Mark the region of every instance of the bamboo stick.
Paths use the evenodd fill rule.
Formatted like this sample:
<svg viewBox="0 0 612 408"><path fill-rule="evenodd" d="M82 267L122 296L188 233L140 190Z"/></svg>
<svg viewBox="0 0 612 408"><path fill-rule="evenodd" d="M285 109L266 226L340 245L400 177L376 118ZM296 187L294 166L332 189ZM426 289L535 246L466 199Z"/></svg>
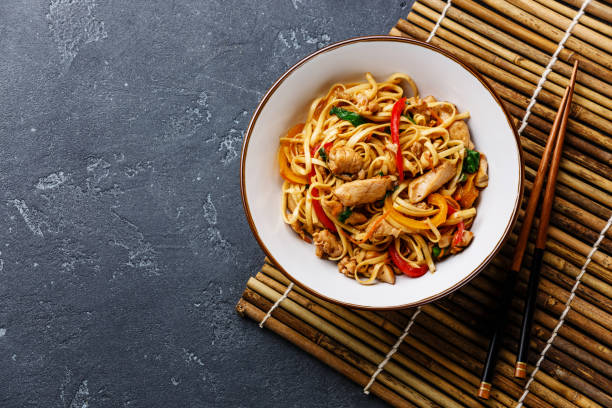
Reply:
<svg viewBox="0 0 612 408"><path fill-rule="evenodd" d="M291 313L298 316L307 323L311 325L345 346L376 364L384 359L384 355L371 349L362 342L348 335L316 315L300 306L296 303L289 299L285 299L279 306ZM405 383L410 384L414 389L433 401L444 406L460 408L460 406L457 402L429 385L421 379L410 373L392 361L389 361L385 368L387 372L400 379ZM254 278L250 278L247 283L247 287L274 302L282 295Z"/></svg>
<svg viewBox="0 0 612 408"><path fill-rule="evenodd" d="M599 391L587 381L601 385L609 382L605 377L559 350L553 347L547 355L548 359L543 361L541 368L553 377L576 389L580 389L585 396L596 401L606 401L609 397ZM450 304L443 308L451 314L456 310L454 304L471 314L476 313L478 317L476 325L472 326L475 330L486 332L489 324L485 319L488 311L487 307L492 307L495 303L494 299L488 299L485 304L474 306L467 297L459 292L447 298ZM507 330L509 335L504 338L505 347L509 349L516 349L520 322L520 317L518 313L514 313L510 324ZM531 340L531 345L535 353L540 353L547 343L534 336ZM529 362L533 364L538 359L538 354L532 354ZM578 404L589 404L586 400ZM553 358L556 363L548 362Z"/></svg>
<svg viewBox="0 0 612 408"><path fill-rule="evenodd" d="M558 196L553 204L554 211L553 214L557 218L564 217L572 220L571 228L583 228L589 230L588 234L596 233L598 237L607 222L599 217L590 213L568 201L563 196ZM527 180L525 182L525 193L527 194L531 192L531 181ZM609 230L606 231L604 240L609 241L612 235ZM568 222L563 221L565 225L569 225Z"/></svg>
<svg viewBox="0 0 612 408"><path fill-rule="evenodd" d="M580 269L584 263L584 259L577 256L572 256L572 252L566 248L551 240L547 250L544 254L544 262L574 278L580 273ZM599 292L607 295L611 291L611 286L607 282L612 283L612 273L597 264L593 263L593 265L589 264L586 271L598 278L593 278L588 274L583 275L582 282L589 285L593 288L596 288ZM534 246L533 240L527 244L527 253L532 255ZM517 238L517 234L511 233L508 239L509 244L514 243Z"/></svg>
<svg viewBox="0 0 612 408"><path fill-rule="evenodd" d="M556 51L558 44L558 40L552 41L548 38L542 35L536 33L509 19L504 17L472 0L453 0L453 5L471 13L473 15L497 27L503 28L504 31L531 45L540 49L552 55ZM570 47L565 47L559 53L559 59L573 64L574 60L578 60L581 68L608 82L612 81L612 71L584 56L569 49Z"/></svg>
<svg viewBox="0 0 612 408"><path fill-rule="evenodd" d="M612 8L601 3L596 1L592 1L592 2L588 4L585 10L589 13L602 19L605 21L612 21ZM565 2L570 4L576 7L580 7L582 4L582 0L564 0Z"/></svg>
<svg viewBox="0 0 612 408"><path fill-rule="evenodd" d="M592 247L592 243L586 244L561 230L555 227L550 227L550 236L560 243L569 247L584 255L588 255ZM604 267L609 268L612 262L612 257L600 251L599 251L592 255L594 256L591 258ZM519 211L519 220L522 220L522 210ZM573 223L569 224L573 226Z"/></svg>
<svg viewBox="0 0 612 408"><path fill-rule="evenodd" d="M557 364L550 363L545 359L541 368L554 377L560 379L570 386L577 386L586 396L602 403L610 398L587 384L585 380L598 386L609 385L609 380L594 370L566 354L559 349L554 347L549 349L547 359L553 361ZM470 313L475 313L479 316L478 323L475 328L480 331L486 331L485 320L488 310L496 304L495 299L487 296L483 305L474 306L466 296L472 295L474 291L469 291L469 294L463 295L464 290L461 290L448 297L449 301L458 305ZM519 331L520 317L519 313L514 313L507 330L510 335L505 338L506 348L515 349ZM550 333L546 333L542 341L537 336L532 339L532 347L539 354L546 345L545 340L549 339ZM537 355L532 355L532 363L537 359Z"/></svg>
<svg viewBox="0 0 612 408"><path fill-rule="evenodd" d="M580 18L579 23L598 31L603 34L609 36L607 37L612 37L612 27L600 21L585 14ZM577 11L554 0L536 0L536 1L557 12L567 17L573 18Z"/></svg>
<svg viewBox="0 0 612 408"><path fill-rule="evenodd" d="M482 370L482 361L484 358L485 350L477 347L476 345L464 337L460 336L451 329L425 314L421 314L418 321L413 327L411 335L428 344L447 357L460 364L464 365L472 372L478 372ZM491 396L495 399L495 394L502 390L508 392L513 398L518 399L522 393L522 386L512 379L504 376L498 371L495 372L492 382L494 386L491 392ZM553 407L536 394L530 394L525 401L529 407Z"/></svg>
<svg viewBox="0 0 612 408"><path fill-rule="evenodd" d="M592 301L608 313L612 313L612 299L606 295L600 293L584 285L579 285L576 291L576 295L582 299L588 299ZM567 293L573 286L576 280L561 271L556 269L545 262L543 266L544 277L561 286L559 290L564 289ZM496 258L491 263L501 269L505 268L505 266L510 258L512 252L508 249L504 248ZM526 253L525 262L529 262L532 257ZM607 285L607 294L612 288L612 286ZM523 268L521 273L527 274L526 269ZM607 323L603 325L607 327Z"/></svg>
<svg viewBox="0 0 612 408"><path fill-rule="evenodd" d="M587 336L568 325L563 325L559 330L558 335L581 347L609 363L612 363L612 351L604 345ZM552 330L557 323L557 319L551 316L542 310L538 309L534 315L534 320L540 327ZM512 303L512 308L518 313L523 310L523 299L515 297ZM481 273L480 277L491 277L491 273L499 273L492 267L488 267ZM485 283L484 279L472 280L473 285L479 287ZM485 286L481 288L484 291L488 291L492 293L499 293L499 289L495 292ZM516 288L519 291L525 288L524 286Z"/></svg>
<svg viewBox="0 0 612 408"><path fill-rule="evenodd" d="M612 377L612 366L606 363L593 355L586 352L581 347L569 342L563 337L558 336L555 341L554 345L564 352L585 363L607 376ZM464 293L471 298L477 298L479 302L487 307L493 306L498 299L494 296L502 289L498 288L494 289L488 287L485 276L480 276L473 284L467 285L459 292ZM517 330L521 322L521 310L512 308L509 315L510 327ZM537 337L543 341L547 341L551 334L550 330L536 323L533 327ZM513 303L513 307L522 305L522 301Z"/></svg>
<svg viewBox="0 0 612 408"><path fill-rule="evenodd" d="M567 172L576 176L580 179L586 181L599 187L605 191L612 191L612 181L609 179L598 174L579 165L572 161L563 158L560 163L560 167ZM529 159L533 158L535 162L539 159L536 157L531 155L531 152L535 153L540 156L544 149L539 145L522 136L521 141L522 146L529 152ZM612 197L610 197L610 202L612 202Z"/></svg>
<svg viewBox="0 0 612 408"><path fill-rule="evenodd" d="M385 319L380 314L364 311L356 311L350 312L343 308L331 305L333 307L337 308L336 313L344 317L348 320L355 319L350 315L358 314L374 324L397 336L401 334L401 329L389 322L395 317L406 319L406 317L400 317L399 314L391 312L384 312ZM262 272L286 285L289 281L279 272L273 268L269 267L263 267ZM410 346L427 353L427 349L420 343L413 340L411 336L408 336L405 341ZM329 303L307 293L299 288L296 288L300 293L312 300L320 304L324 304L329 305ZM376 331L362 323L358 323L371 332L376 336ZM506 401L504 394L498 394L493 398ZM431 358L438 358L441 357L430 350L428 354ZM478 383L478 378L472 374L472 383L475 387ZM460 370L456 373L465 377L465 373ZM402 320L401 326L404 327L408 321ZM444 365L448 366L447 361L444 359ZM520 389L515 391L520 396ZM408 318L411 314L408 311ZM456 371L458 367L453 367ZM401 346L402 351L404 346Z"/></svg>
<svg viewBox="0 0 612 408"><path fill-rule="evenodd" d="M518 76L523 79L537 85L545 68L504 49L496 43L485 38L469 30L450 19L446 18L441 21L441 27L448 27L449 30L439 28L436 35L441 37L490 63ZM612 100L578 84L573 103L580 105L601 116L609 118L612 114ZM427 30L431 31L435 22L439 17L439 13L419 3L414 3L413 12L408 15L407 20L414 23ZM559 82L566 85L570 82L552 71L544 84L544 88L559 96L563 96L564 88L556 83ZM415 12L429 19L425 20ZM462 34L466 39L454 33Z"/></svg>
<svg viewBox="0 0 612 408"><path fill-rule="evenodd" d="M351 335L355 336L376 350L382 352L387 353L396 340L384 335L386 341L382 342L376 339L365 329L348 321L338 314L334 314L323 307L294 291L289 294L289 298L297 303L301 306L323 318ZM454 385L446 380L439 379L421 363L420 365L414 363L415 357L412 353L411 349L404 347L393 355L393 359L431 383L436 384L439 388L452 395L460 402L470 407L482 407L481 403L463 392ZM268 277L261 273L258 273L256 279L260 281L269 287L280 293L285 292L286 286ZM407 357L411 356L412 360Z"/></svg>
<svg viewBox="0 0 612 408"><path fill-rule="evenodd" d="M328 338L317 338L318 333L315 333L312 339L305 337L300 333L292 329L274 317L267 319L265 327L271 330L358 384L363 387L368 383L370 377L344 361L350 352ZM417 407L379 383L374 383L370 389L372 393L388 403L396 407ZM256 322L261 321L266 313L244 299L240 299L236 308L238 313L242 316L248 317ZM398 387L405 387L407 391L417 395L416 393L403 385L394 381L385 373L381 373L380 379L382 383L391 383ZM376 369L372 365L358 358L354 358L358 366L367 371ZM319 345L324 344L341 355L344 359L337 356Z"/></svg>
<svg viewBox="0 0 612 408"><path fill-rule="evenodd" d="M582 161L583 164L589 161L593 161L597 160L602 163L602 165L609 167L612 163L612 154L580 138L573 134L568 132L566 138L569 145L574 147L587 155L587 159ZM529 125L525 130L528 134L530 128L532 129L536 128L546 136L550 131L551 124L546 120L536 115L531 115L529 119ZM524 109L507 100L504 100L504 104L511 114L516 118L521 118L526 114Z"/></svg>
<svg viewBox="0 0 612 408"><path fill-rule="evenodd" d="M481 0L488 6L498 11L505 16L520 22L521 25L526 27L533 31L529 32L533 38L534 31L548 39L554 41L555 45L553 51L556 50L558 44L564 36L564 32L511 4L503 0ZM609 55L602 51L595 48L587 43L572 36L570 36L565 43L565 47L589 59L593 64L597 64L607 69L609 74L612 67L612 60ZM524 28L521 33L526 34ZM516 33L517 37L520 34ZM582 60L580 62L582 67Z"/></svg>
<svg viewBox="0 0 612 408"><path fill-rule="evenodd" d="M554 347L547 352L547 360L543 361L541 368L555 378L559 379L566 384L579 390L588 397L605 404L609 401L610 397L606 395L589 384L589 382L599 386L605 385L609 385L609 380L597 372ZM459 296L451 296L447 299L472 313L476 313L481 317L478 320L479 324L473 327L479 331L486 331L484 316L488 315L486 307L492 307L495 303L495 299L487 299L483 306L475 308ZM508 333L512 335L506 337L504 343L508 349L516 349L516 340L521 320L519 313L513 313L511 323L508 328ZM540 353L546 344L543 340L547 340L551 333L546 333L541 341L542 334L540 332L539 336L532 338L531 346L536 353ZM531 361L533 364L538 357L533 353ZM444 309L448 311L455 310L452 306ZM549 362L548 360L554 361L555 363ZM466 309L466 305L471 308Z"/></svg>
<svg viewBox="0 0 612 408"><path fill-rule="evenodd" d="M579 164L601 176L605 177L612 172L612 168L610 165L602 163L598 161L578 150L570 146L566 146L564 150L564 160L570 160L575 163ZM541 156L543 151L543 144L545 144L546 137L545 133L530 125L527 125L523 132L521 140L523 146L539 156ZM511 113L516 119L523 116L518 116L511 112Z"/></svg>
<svg viewBox="0 0 612 408"><path fill-rule="evenodd" d="M497 80L527 95L532 95L535 91L538 77L520 68L501 59L496 59L490 55L488 56L495 61L495 65L474 54L479 53L487 56L488 52L468 42L461 39L443 28L438 28L439 35L433 38L430 42L441 46L469 63L479 71L484 74L491 76ZM575 103L572 103L572 117L582 120L601 129L612 128L612 122L586 109L578 109ZM434 23L411 12L408 16L409 21L419 26L423 29L421 37L433 29ZM560 105L561 98L542 89L537 99L556 108ZM534 84L517 76L517 70L534 81ZM400 29L405 30L408 23L404 20L400 20L397 24ZM563 91L560 87L549 82L547 87L552 87L562 95ZM452 38L452 42L441 40L445 37ZM470 50L465 50L457 45L459 43ZM580 102L585 103L586 99L579 97ZM595 104L590 104L591 108Z"/></svg>
<svg viewBox="0 0 612 408"><path fill-rule="evenodd" d="M586 318L607 328L612 330L612 315L578 297L574 297L572 304L572 309ZM569 296L570 292L548 280L549 274L545 272L540 284L541 291L564 303ZM509 259L502 255L497 257L493 260L492 265L501 270L503 270L509 262ZM529 273L528 268L522 268L518 276L520 281L524 284L527 280ZM525 262L530 261L527 258Z"/></svg>
<svg viewBox="0 0 612 408"><path fill-rule="evenodd" d="M520 54L513 62L519 64L523 60L533 61L542 66L546 66L550 59L550 55L530 45L530 41L526 43L485 22L455 7L452 7L447 10L446 16L471 29L483 35L484 37L496 42ZM596 90L610 97L612 94L612 86L596 77L582 71L577 73L577 82L591 89ZM571 74L572 67L561 60L557 60L552 67L553 71L561 74L565 82L559 84L566 87L569 83L569 78ZM421 0L418 4L422 3L434 9L439 13L442 11L446 3L441 0ZM467 38L473 37L469 34ZM557 78L553 76L550 78Z"/></svg>
<svg viewBox="0 0 612 408"><path fill-rule="evenodd" d="M577 406L567 400L559 397L562 394L565 398L576 395L570 388L560 383L549 375L542 371L538 371L535 378L538 381L534 381L531 386L531 390L545 400L558 406ZM421 309L432 317L440 321L454 330L473 340L482 348L486 347L486 339L464 324L451 318L447 312L441 309L438 304L427 304ZM507 378L513 378L514 369L511 365L514 361L514 357L512 353L503 348L499 351L500 361L495 369L500 372Z"/></svg>
<svg viewBox="0 0 612 408"><path fill-rule="evenodd" d="M529 97L508 88L489 78L488 73L492 74L504 81L512 82L514 80L513 84L518 86L525 85L523 81L505 72L498 69L494 66L479 59L461 50L444 40L438 37L434 37L430 42L457 55L465 60L479 69L485 78L487 78L495 90L502 98L519 104L519 106L526 107L529 103ZM567 127L573 132L581 135L591 141L612 150L612 139L603 135L594 129L584 125L576 120L570 119ZM404 20L400 20L397 24L398 29L390 31L393 35L406 36L411 36L423 41L428 38L428 32L408 23ZM555 112L539 103L537 103L532 107L532 112L537 115L542 116L549 120L554 117ZM524 90L527 92L534 87L528 83ZM545 91L540 95L546 96Z"/></svg>
<svg viewBox="0 0 612 408"><path fill-rule="evenodd" d="M612 148L612 139L605 135L572 119L568 120L568 128L575 134L579 134L583 136L590 142L595 143L608 149ZM515 104L525 109L529 103L529 98L505 86L486 75L484 75L495 90L502 98ZM532 116L536 115L550 121L554 118L554 111L541 104L537 103L531 108Z"/></svg>
<svg viewBox="0 0 612 408"><path fill-rule="evenodd" d="M567 385L562 383L555 379L555 375L559 373L551 372L546 370L550 366L545 366L541 367L543 383L536 386L539 387L543 385L565 397L569 401L581 407L588 407L599 406L587 394L581 395L576 393ZM455 305L452 298L447 298L442 301L439 301L435 304L445 312L455 316L465 318L471 314L466 311L458 312L462 309ZM583 381L574 375L564 370L565 378L571 378L574 383L578 383ZM479 325L470 325L470 329L475 330L479 332L486 331L486 327L481 324ZM505 372L509 375L513 375L505 364L499 367L500 371ZM551 402L555 402L555 398L548 394L544 393L541 396ZM509 357L513 355L508 352L506 348L501 351ZM517 345L515 341L513 345Z"/></svg>
<svg viewBox="0 0 612 408"><path fill-rule="evenodd" d="M555 26L565 32L571 23L572 19L566 17L540 4L533 2L528 2L524 0L507 0L513 5L534 16ZM612 52L612 40L584 26L578 24L572 29L572 34L585 41L592 46L599 48L608 52Z"/></svg>
<svg viewBox="0 0 612 408"><path fill-rule="evenodd" d="M555 340L555 346L579 360L587 364L607 376L612 377L612 366L608 363L594 354L589 352L593 350L605 350L605 347L583 336L576 336L577 332L567 331L562 327L563 331ZM489 286L487 277L483 273L477 278L464 288L472 288L481 293L499 293L501 289L494 290ZM536 334L541 340L546 340L550 337L552 328L556 322L552 319L548 321L536 321L533 327ZM516 309L516 307L522 307L522 301L519 300L513 304L509 316L511 322L518 327L521 321L520 309Z"/></svg>
<svg viewBox="0 0 612 408"><path fill-rule="evenodd" d="M581 193L590 198L607 206L612 207L612 196L603 191L588 184L577 178L572 177L568 173L559 171L558 180L559 182ZM525 169L525 173L531 176L536 172L533 168L538 162L539 159L529 153L524 151L523 155L526 164Z"/></svg>

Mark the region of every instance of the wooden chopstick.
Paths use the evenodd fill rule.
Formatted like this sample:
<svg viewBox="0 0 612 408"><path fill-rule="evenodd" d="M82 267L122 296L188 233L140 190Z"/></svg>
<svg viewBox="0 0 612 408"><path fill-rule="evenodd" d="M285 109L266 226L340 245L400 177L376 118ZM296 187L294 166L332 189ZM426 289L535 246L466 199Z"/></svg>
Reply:
<svg viewBox="0 0 612 408"><path fill-rule="evenodd" d="M546 188L542 204L539 224L534 252L532 256L532 263L528 283L527 294L521 330L519 346L515 368L515 377L522 378L526 378L527 358L531 329L537 294L537 291L550 218L559 164L561 158L566 130L570 109L577 69L577 60L574 66L570 83L566 92L568 95L562 119L558 133L557 140L547 180Z"/></svg>
<svg viewBox="0 0 612 408"><path fill-rule="evenodd" d="M571 94L576 79L577 65L576 60L570 82L563 97L548 138L546 146L540 162L529 200L526 209L518 240L514 252L510 270L506 278L502 299L496 312L495 327L490 341L487 355L482 373L480 386L478 392L479 398L489 399L494 368L502 338L508 311L512 298L517 277L521 267L536 209L538 205L553 148L557 143L560 128L564 119L567 124L566 114L569 110ZM555 180L562 146L554 151L557 159L557 169L555 169ZM554 184L552 190L550 194L554 194ZM550 213L550 208L547 215L548 221ZM562 134L565 135L565 127Z"/></svg>

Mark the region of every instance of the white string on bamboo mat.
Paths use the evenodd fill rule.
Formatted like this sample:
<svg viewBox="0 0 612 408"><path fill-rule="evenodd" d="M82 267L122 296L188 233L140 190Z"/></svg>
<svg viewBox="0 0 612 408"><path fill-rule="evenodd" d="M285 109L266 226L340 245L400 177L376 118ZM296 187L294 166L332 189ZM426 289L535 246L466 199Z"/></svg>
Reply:
<svg viewBox="0 0 612 408"><path fill-rule="evenodd" d="M421 311L421 307L419 306L414 313L411 318L402 334L388 353L378 366L376 370L371 377L370 380L363 390L365 394L369 394L369 389L372 385L377 377L382 371L384 367L389 361L395 352L396 352L403 341L408 334L411 327L414 323L416 317Z"/></svg>
<svg viewBox="0 0 612 408"><path fill-rule="evenodd" d="M421 311L421 306L419 306L413 314L403 332L394 345L389 351L385 357L380 363L363 390L364 394L369 394L369 390L377 377L396 352L403 341L408 334L416 318ZM452 0L448 0L439 17L434 27L427 38L426 42L430 42L434 36L442 21L451 5Z"/></svg>
<svg viewBox="0 0 612 408"><path fill-rule="evenodd" d="M547 77L552 70L552 67L557 60L560 52L564 47L565 43L570 36L573 29L585 12L585 9L592 0L585 0L579 10L574 17L567 29L545 69L540 79L528 105L524 117L518 130L518 134L521 135L528 123L528 120L531 114L531 110L535 104L538 96L542 89Z"/></svg>
<svg viewBox="0 0 612 408"><path fill-rule="evenodd" d="M285 300L294 286L294 282L291 282L287 287L287 288L283 294L272 306L259 324L259 328L264 328L265 323L272 314L272 313L280 304L283 300Z"/></svg>
<svg viewBox="0 0 612 408"><path fill-rule="evenodd" d="M442 11L434 27L430 33L426 41L426 42L430 42L430 40L434 37L436 32L440 26L441 23L451 5L452 1L453 0L448 0L448 1Z"/></svg>
<svg viewBox="0 0 612 408"><path fill-rule="evenodd" d="M606 233L612 224L612 216L610 216L607 223L601 231L599 236L588 255L585 262L576 278L576 280L572 288L569 296L565 304L565 307L560 317L559 321L555 327L543 350L542 350L528 381L527 382L524 387L524 391L519 400L515 408L521 408L525 399L529 392L529 388L534 379L536 374L539 370L541 364L544 359L547 352L551 346L559 331L565 321L565 318L571 307L571 303L575 296L575 293L588 266L591 261L592 257L597 250Z"/></svg>

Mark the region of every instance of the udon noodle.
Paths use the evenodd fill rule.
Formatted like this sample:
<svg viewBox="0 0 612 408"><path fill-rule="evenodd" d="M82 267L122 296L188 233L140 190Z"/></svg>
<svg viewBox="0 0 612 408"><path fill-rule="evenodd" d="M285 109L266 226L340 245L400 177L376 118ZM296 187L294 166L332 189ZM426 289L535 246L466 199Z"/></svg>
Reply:
<svg viewBox="0 0 612 408"><path fill-rule="evenodd" d="M378 83L370 73L366 73L367 82L334 84L325 95L310 103L305 122L295 125L280 140L278 155L280 172L284 180L282 188L282 217L304 241L314 242L317 256L338 262L339 271L363 284L372 284L377 280L394 284L397 275L416 277L435 270L435 263L445 257L462 251L474 238L470 229L476 215L474 204L480 192L488 183L486 157L474 149L466 121L470 117L468 112L459 113L453 103L436 100L433 96L420 97L415 83L408 75L397 73Z"/></svg>

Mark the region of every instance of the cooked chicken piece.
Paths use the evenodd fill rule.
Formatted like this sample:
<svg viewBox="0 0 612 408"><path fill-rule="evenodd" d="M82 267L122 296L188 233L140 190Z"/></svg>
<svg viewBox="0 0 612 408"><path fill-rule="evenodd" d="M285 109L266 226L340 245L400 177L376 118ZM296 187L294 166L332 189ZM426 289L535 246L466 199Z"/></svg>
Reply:
<svg viewBox="0 0 612 408"><path fill-rule="evenodd" d="M359 110L362 110L368 105L369 101L366 93L364 92L359 92L355 94L354 98L353 98L358 106Z"/></svg>
<svg viewBox="0 0 612 408"><path fill-rule="evenodd" d="M339 272L350 278L354 278L355 269L357 264L357 261L353 258L348 256L345 256L338 262L338 266Z"/></svg>
<svg viewBox="0 0 612 408"><path fill-rule="evenodd" d="M471 142L469 129L467 124L463 120L459 120L452 123L452 125L448 128L449 132L449 136L451 140L459 140L463 142L465 147L471 149L473 148L473 144Z"/></svg>
<svg viewBox="0 0 612 408"><path fill-rule="evenodd" d="M347 147L341 147L337 148L333 148L329 154L328 166L332 173L337 174L348 173L352 174L358 172L363 165L363 160L361 156L351 148Z"/></svg>
<svg viewBox="0 0 612 408"><path fill-rule="evenodd" d="M428 103L430 103L437 102L436 98L434 96L430 95L426 97L423 100Z"/></svg>
<svg viewBox="0 0 612 408"><path fill-rule="evenodd" d="M424 147L422 142L416 142L412 144L409 149L416 157L420 157L420 156L423 152Z"/></svg>
<svg viewBox="0 0 612 408"><path fill-rule="evenodd" d="M293 212L294 210L297 206L297 201L294 196L293 194L288 194L287 199L287 206L290 212Z"/></svg>
<svg viewBox="0 0 612 408"><path fill-rule="evenodd" d="M375 101L373 101L368 104L368 106L367 111L371 112L373 114L377 112L379 110L379 106L377 102Z"/></svg>
<svg viewBox="0 0 612 408"><path fill-rule="evenodd" d="M395 275L392 268L388 265L384 265L379 271L377 277L378 280L391 284L395 284Z"/></svg>
<svg viewBox="0 0 612 408"><path fill-rule="evenodd" d="M465 230L462 235L462 239L461 240L457 245L458 246L452 247L450 252L453 254L457 253L461 251L470 244L472 240L474 235L473 232L469 231L470 230Z"/></svg>
<svg viewBox="0 0 612 408"><path fill-rule="evenodd" d="M429 150L425 150L422 154L420 158L421 167L424 169L427 169L432 167L433 163L431 152Z"/></svg>
<svg viewBox="0 0 612 408"><path fill-rule="evenodd" d="M331 232L326 229L321 230L321 231L314 233L313 238L316 249L316 255L321 258L324 254L330 257L336 257L341 254L343 249L342 244L338 240Z"/></svg>
<svg viewBox="0 0 612 408"><path fill-rule="evenodd" d="M384 238L390 236L398 237L401 232L401 230L393 226L384 219L375 229L372 235L372 239Z"/></svg>
<svg viewBox="0 0 612 408"><path fill-rule="evenodd" d="M369 250L365 252L364 260L365 259L370 259L378 257L384 254L381 252Z"/></svg>
<svg viewBox="0 0 612 408"><path fill-rule="evenodd" d="M446 121L448 119L452 116L452 110L451 106L447 105L440 105L433 108L432 107L438 116L442 121Z"/></svg>
<svg viewBox="0 0 612 408"><path fill-rule="evenodd" d="M303 228L303 225L298 221L293 222L295 223L290 224L291 228L299 235L301 239L308 243L311 243L312 241L308 235L306 233Z"/></svg>
<svg viewBox="0 0 612 408"><path fill-rule="evenodd" d="M457 200L462 208L467 208L471 207L479 195L479 190L475 186L474 181L475 183L476 174L472 174L467 177L466 181L459 189L455 194L458 198Z"/></svg>
<svg viewBox="0 0 612 408"><path fill-rule="evenodd" d="M441 160L440 164L432 170L413 180L409 185L409 201L413 203L421 201L431 193L437 190L450 180L455 174L455 165L449 161L445 160Z"/></svg>
<svg viewBox="0 0 612 408"><path fill-rule="evenodd" d="M479 188L483 188L487 187L488 183L488 163L486 158L484 154L480 152L479 168L476 177L475 182L475 186Z"/></svg>
<svg viewBox="0 0 612 408"><path fill-rule="evenodd" d="M350 216L345 220L345 223L349 225L356 225L365 223L367 221L367 217L363 214L358 212L352 212Z"/></svg>
<svg viewBox="0 0 612 408"><path fill-rule="evenodd" d="M392 185L392 181L391 177L388 176L384 177L379 177L362 180L358 180L346 183L334 189L334 193L345 207L349 207L363 204L372 203L381 199L385 196L386 191L390 189Z"/></svg>
<svg viewBox="0 0 612 408"><path fill-rule="evenodd" d="M328 200L324 200L326 199L322 200L322 207L334 216L338 216L343 210L344 209L343 205L337 200L336 199Z"/></svg>
<svg viewBox="0 0 612 408"><path fill-rule="evenodd" d="M449 247L451 243L454 236L454 234L452 230L450 230L440 235L442 236L441 237L438 243L439 248L444 248Z"/></svg>

